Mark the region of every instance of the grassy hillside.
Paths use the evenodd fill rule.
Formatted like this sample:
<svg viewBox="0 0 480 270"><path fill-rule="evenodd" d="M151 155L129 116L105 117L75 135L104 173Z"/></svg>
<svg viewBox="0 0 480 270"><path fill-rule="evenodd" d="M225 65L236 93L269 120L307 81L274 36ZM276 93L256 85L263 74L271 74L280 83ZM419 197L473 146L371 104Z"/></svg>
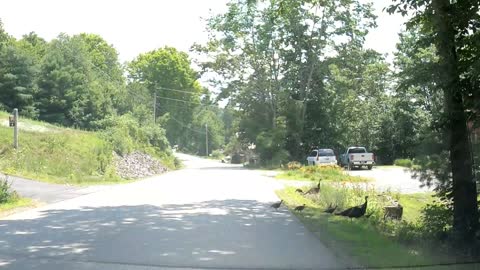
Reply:
<svg viewBox="0 0 480 270"><path fill-rule="evenodd" d="M0 112L0 171L6 173L49 182L74 184L100 182L102 183L121 180L116 174L113 164L113 145L105 140L103 136L99 133L63 128L40 122L21 119L19 138L19 150L15 151L12 146L13 136L13 128L8 127L8 114Z"/></svg>

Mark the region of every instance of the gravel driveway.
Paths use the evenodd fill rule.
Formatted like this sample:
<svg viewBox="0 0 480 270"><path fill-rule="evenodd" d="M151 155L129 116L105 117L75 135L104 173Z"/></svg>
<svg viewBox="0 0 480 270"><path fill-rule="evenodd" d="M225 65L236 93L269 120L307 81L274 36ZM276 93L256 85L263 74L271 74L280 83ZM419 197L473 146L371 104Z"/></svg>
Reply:
<svg viewBox="0 0 480 270"><path fill-rule="evenodd" d="M359 170L345 171L349 174L355 176L360 176L370 178L374 180L371 184L375 185L375 188L381 191L390 190L396 192L408 194L413 193L428 192L432 191L432 188L422 187L420 182L411 175L413 174L406 169L399 167L375 167L371 170Z"/></svg>

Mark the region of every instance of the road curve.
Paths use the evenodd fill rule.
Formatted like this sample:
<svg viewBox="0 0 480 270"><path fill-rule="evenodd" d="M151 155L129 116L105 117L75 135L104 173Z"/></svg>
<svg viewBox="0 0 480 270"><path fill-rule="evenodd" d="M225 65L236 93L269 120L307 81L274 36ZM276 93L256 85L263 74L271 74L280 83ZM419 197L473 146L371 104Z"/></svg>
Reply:
<svg viewBox="0 0 480 270"><path fill-rule="evenodd" d="M134 183L116 186L105 190L56 203L10 216L0 221L0 269L46 269L50 270L69 269L273 269L343 269L347 267L346 262L341 261L330 251L285 208L275 212L268 206L278 199L273 191L282 185L272 178L262 176L260 172L245 170L237 166L228 165L184 155L179 155L186 165L185 169Z"/></svg>

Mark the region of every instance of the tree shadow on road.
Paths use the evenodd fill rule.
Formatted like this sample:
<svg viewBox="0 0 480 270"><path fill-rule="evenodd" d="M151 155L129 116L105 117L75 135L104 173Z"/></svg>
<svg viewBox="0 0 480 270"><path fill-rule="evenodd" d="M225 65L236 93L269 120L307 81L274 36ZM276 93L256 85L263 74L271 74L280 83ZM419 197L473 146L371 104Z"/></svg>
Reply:
<svg viewBox="0 0 480 270"><path fill-rule="evenodd" d="M67 269L66 263L72 269L71 264L83 262L97 264L93 269L99 269L99 263L118 265L125 264L133 266L217 267L222 268L241 267L256 268L299 269L329 267L335 267L342 264L322 246L316 238L308 231L285 209L278 211L272 210L267 203L249 200L223 200L219 201L209 201L193 204L176 204L160 206L144 205L101 207L84 207L76 209L56 209L39 211L37 217L27 219L7 220L0 221L0 269Z"/></svg>

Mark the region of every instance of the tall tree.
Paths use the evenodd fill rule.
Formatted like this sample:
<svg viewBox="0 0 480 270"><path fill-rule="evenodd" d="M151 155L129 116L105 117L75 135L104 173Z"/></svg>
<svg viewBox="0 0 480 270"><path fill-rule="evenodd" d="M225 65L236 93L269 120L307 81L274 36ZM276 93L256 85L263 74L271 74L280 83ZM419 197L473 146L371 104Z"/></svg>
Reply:
<svg viewBox="0 0 480 270"><path fill-rule="evenodd" d="M40 77L38 82L40 89L36 97L39 103L40 118L51 122L55 122L70 126L72 125L89 129L98 127L97 123L106 117L116 113L116 101L123 96L125 87L121 69L118 63L116 50L98 36L83 34L71 37L62 33L48 45L47 52L43 58L41 68Z"/></svg>
<svg viewBox="0 0 480 270"><path fill-rule="evenodd" d="M414 11L414 16L410 24L419 24L423 27L430 29L439 58L439 66L440 78L438 82L439 88L443 91L445 116L445 129L447 137L450 165L452 174L452 192L454 219L453 228L460 240L467 242L472 241L478 228L478 213L476 183L473 174L470 144L466 118L464 98L466 93L471 92L471 84L462 80L462 71L466 68L461 66L462 55L458 55L460 46L465 38L477 33L478 26L480 1L474 0L461 1L457 3L446 0L416 1L410 0L400 0L389 8L389 12L399 11L405 14L409 11Z"/></svg>
<svg viewBox="0 0 480 270"><path fill-rule="evenodd" d="M165 47L140 55L128 65L129 76L133 82L144 84L146 88L150 91L152 97L156 94L157 99L156 104L156 116L168 114L169 119L166 127L168 139L172 145L177 145L184 147L189 144L190 139L192 132L187 126L193 122L193 113L200 101L199 97L202 90L197 80L197 75L190 65L190 61L188 55L171 47ZM152 107L154 101L150 101Z"/></svg>
<svg viewBox="0 0 480 270"><path fill-rule="evenodd" d="M36 58L19 42L4 32L0 21L0 104L3 104L2 109L10 111L14 108L18 108L22 116L34 118L38 115L34 98L37 91L36 77L39 71L39 64Z"/></svg>
<svg viewBox="0 0 480 270"><path fill-rule="evenodd" d="M239 131L239 139L245 142L257 144L257 151L266 151L262 157L274 157L268 146L264 147L260 144L271 142L264 138L283 137L284 142L276 143L278 152L287 147L292 156L298 158L304 154L305 148L309 147L309 139L313 132L308 131L314 126L309 121L321 117L325 121L320 125L325 126L327 111L318 112L319 103L325 102L327 94L324 90L324 77L327 72L329 53L346 44L355 44L360 47L369 28L375 26L374 17L371 11L371 5L364 5L356 1L296 1L292 0L250 1L237 0L229 2L228 11L224 14L210 18L208 28L212 38L205 46L193 46L197 51L208 56L208 61L201 63L205 72L214 72L220 80L214 81L223 91L219 98L230 96L232 106L238 110L240 116ZM276 132L279 122L287 132Z"/></svg>

